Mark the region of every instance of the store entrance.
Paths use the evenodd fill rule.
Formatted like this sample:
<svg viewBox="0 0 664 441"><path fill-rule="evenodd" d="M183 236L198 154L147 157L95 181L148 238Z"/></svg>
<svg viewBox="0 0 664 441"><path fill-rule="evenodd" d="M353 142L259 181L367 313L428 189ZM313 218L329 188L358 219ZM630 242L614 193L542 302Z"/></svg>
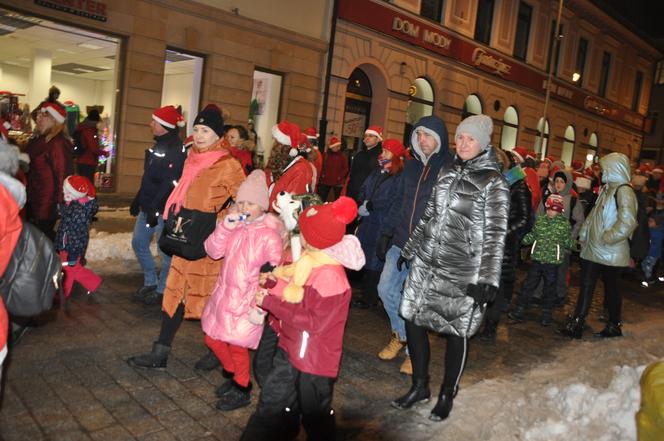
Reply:
<svg viewBox="0 0 664 441"><path fill-rule="evenodd" d="M342 136L349 154L352 155L360 150L364 133L369 124L370 118L372 95L372 89L370 80L364 71L357 67L352 73L347 86Z"/></svg>
<svg viewBox="0 0 664 441"><path fill-rule="evenodd" d="M11 123L10 135L24 152L36 126L31 114L38 105L48 97L50 88L57 95L57 99L66 109L66 131L69 136L73 135L77 126L94 109L100 114L100 121L96 124L99 144L105 154L99 156L94 183L103 190L112 190L116 154L117 124L117 108L118 104L121 40L110 36L0 8L0 95L0 115Z"/></svg>
<svg viewBox="0 0 664 441"><path fill-rule="evenodd" d="M162 93L161 106L172 105L180 110L186 121L186 134L183 138L192 133L194 120L200 109L200 103L201 83L204 64L204 59L199 56L175 50L167 49L166 53Z"/></svg>

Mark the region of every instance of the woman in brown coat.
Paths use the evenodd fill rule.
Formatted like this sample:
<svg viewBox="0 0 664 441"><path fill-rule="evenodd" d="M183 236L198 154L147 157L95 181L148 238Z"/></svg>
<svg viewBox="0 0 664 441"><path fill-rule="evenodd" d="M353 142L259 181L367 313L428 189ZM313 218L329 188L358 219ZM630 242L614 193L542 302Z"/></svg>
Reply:
<svg viewBox="0 0 664 441"><path fill-rule="evenodd" d="M235 198L239 186L246 176L239 162L230 154L228 141L223 138L223 118L218 108L212 104L200 112L194 123L194 144L185 162L182 177L168 199L164 215L165 219L170 209L177 213L181 207L208 212L215 212L221 209L229 198ZM193 262L174 255L172 259L162 303L163 314L160 334L150 353L129 358L128 363L133 366L145 368L165 368L175 334L184 318L199 319L216 281L222 264L221 260L213 260L206 256ZM222 210L218 215L218 219L222 219L225 214Z"/></svg>

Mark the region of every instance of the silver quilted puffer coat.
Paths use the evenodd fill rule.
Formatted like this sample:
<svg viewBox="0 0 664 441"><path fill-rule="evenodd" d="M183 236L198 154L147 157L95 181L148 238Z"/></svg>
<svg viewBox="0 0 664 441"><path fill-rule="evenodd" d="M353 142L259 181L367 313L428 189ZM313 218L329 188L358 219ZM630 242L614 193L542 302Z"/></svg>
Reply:
<svg viewBox="0 0 664 441"><path fill-rule="evenodd" d="M499 287L504 244L507 229L510 200L509 188L500 171L500 166L493 148L462 164L457 161L452 167L442 169L420 222L401 251L403 257L411 261L411 267L404 289L399 313L407 320L437 332L464 337L471 337L480 326L484 312L483 308L474 307L474 299L466 295L467 284L483 283Z"/></svg>

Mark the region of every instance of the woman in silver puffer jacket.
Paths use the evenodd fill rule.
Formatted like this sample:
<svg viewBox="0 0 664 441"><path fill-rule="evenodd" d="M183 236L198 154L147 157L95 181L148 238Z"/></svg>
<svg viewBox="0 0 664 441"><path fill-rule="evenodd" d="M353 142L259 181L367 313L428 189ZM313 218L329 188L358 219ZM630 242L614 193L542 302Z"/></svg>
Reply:
<svg viewBox="0 0 664 441"><path fill-rule="evenodd" d="M409 352L413 366L413 384L408 393L393 402L393 407L404 409L430 398L428 367L430 354L427 329L446 335L445 375L437 403L431 412L430 419L440 421L449 415L466 359L468 338L475 334L481 323L487 303L494 299L499 286L510 201L510 194L495 153L489 144L493 127L491 118L485 115L476 115L462 120L455 133L456 157L453 166L441 171L422 218L403 249L397 265L410 265L410 271L404 289L399 313L405 318Z"/></svg>

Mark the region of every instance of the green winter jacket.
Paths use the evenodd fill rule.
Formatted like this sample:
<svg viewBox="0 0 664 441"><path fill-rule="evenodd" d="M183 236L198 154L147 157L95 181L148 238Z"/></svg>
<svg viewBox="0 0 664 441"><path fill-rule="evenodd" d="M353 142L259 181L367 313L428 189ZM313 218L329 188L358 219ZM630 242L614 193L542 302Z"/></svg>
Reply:
<svg viewBox="0 0 664 441"><path fill-rule="evenodd" d="M602 180L603 185L595 205L581 227L579 239L582 243L580 258L607 266L624 267L628 265L630 257L629 239L637 225L636 215L637 209L637 200L634 191L627 186L620 186L630 182L630 170L629 159L623 153L612 153L600 159L600 164L603 170Z"/></svg>
<svg viewBox="0 0 664 441"><path fill-rule="evenodd" d="M524 236L522 242L526 245L532 244L531 255L533 260L541 263L554 264L560 264L567 251L571 249L575 246L575 242L572 238L570 223L564 215L558 215L553 218L549 218L546 214L538 215L535 225L532 230Z"/></svg>

